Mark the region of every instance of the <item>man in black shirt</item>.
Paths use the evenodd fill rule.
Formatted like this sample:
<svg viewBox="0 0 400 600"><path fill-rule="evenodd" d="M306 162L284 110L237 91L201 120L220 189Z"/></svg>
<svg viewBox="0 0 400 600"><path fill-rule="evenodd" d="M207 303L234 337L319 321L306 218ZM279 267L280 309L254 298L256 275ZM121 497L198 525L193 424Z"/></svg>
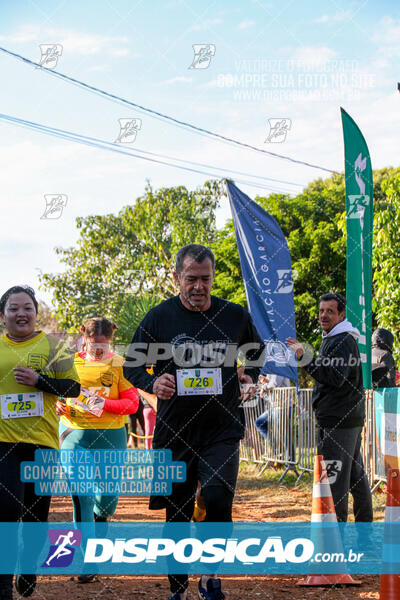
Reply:
<svg viewBox="0 0 400 600"><path fill-rule="evenodd" d="M315 380L312 397L312 402L318 426L317 454L322 454L326 463L338 522L346 522L348 515L348 495L350 490L354 499L353 510L356 521L369 522L373 520L371 493L366 475L360 450L362 432L365 416L365 401L361 360L356 340L360 333L345 317L345 300L339 293L327 293L320 297L319 316L323 338L318 357L303 367ZM293 338L288 338L285 343L296 352L299 361L303 356L304 350L301 344Z"/></svg>
<svg viewBox="0 0 400 600"><path fill-rule="evenodd" d="M193 511L197 482L201 481L208 522L231 522L233 501L239 464L239 440L244 436L244 416L241 402L251 398L262 364L263 346L248 312L240 306L211 295L215 262L214 256L210 249L194 244L183 247L177 254L175 278L180 290L180 294L163 302L148 313L135 332L124 368L124 376L139 388L158 395L158 410L152 448L170 448L175 460L185 460L187 467L186 482L174 483L171 496L155 496L150 499L150 509L166 508L166 521L190 521ZM199 597L205 600L224 600L220 580L213 577L203 576L199 582ZM188 580L186 575L169 575L171 593L170 600L185 600ZM237 363L239 349L244 357L245 369L239 380L246 391L240 391ZM154 364L154 375L149 375L145 368Z"/></svg>

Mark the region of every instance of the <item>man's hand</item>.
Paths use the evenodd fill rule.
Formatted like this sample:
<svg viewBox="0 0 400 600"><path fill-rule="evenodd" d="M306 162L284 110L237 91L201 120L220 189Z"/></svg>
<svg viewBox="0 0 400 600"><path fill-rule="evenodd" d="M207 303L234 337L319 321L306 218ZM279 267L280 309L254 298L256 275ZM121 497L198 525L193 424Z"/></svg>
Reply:
<svg viewBox="0 0 400 600"><path fill-rule="evenodd" d="M15 378L18 384L35 387L38 383L39 375L37 372L27 367L22 366L18 366L13 369Z"/></svg>
<svg viewBox="0 0 400 600"><path fill-rule="evenodd" d="M268 377L264 375L259 375L257 386L260 392L261 397L264 398L264 395L267 393L268 389L267 383L269 382L269 377Z"/></svg>
<svg viewBox="0 0 400 600"><path fill-rule="evenodd" d="M294 338L288 337L285 342L287 346L295 352L298 360L301 360L304 354L304 350L303 346L298 340Z"/></svg>
<svg viewBox="0 0 400 600"><path fill-rule="evenodd" d="M153 388L153 393L159 398L163 400L168 400L172 397L175 392L175 379L173 375L169 374L163 374L154 381Z"/></svg>
<svg viewBox="0 0 400 600"><path fill-rule="evenodd" d="M267 376L263 375L259 375L258 381L258 385L260 385L262 386L268 383L269 382L269 378Z"/></svg>
<svg viewBox="0 0 400 600"><path fill-rule="evenodd" d="M253 396L255 392L256 388L251 377L248 375L244 374L239 377L241 392L239 399L242 402L246 402L250 400Z"/></svg>

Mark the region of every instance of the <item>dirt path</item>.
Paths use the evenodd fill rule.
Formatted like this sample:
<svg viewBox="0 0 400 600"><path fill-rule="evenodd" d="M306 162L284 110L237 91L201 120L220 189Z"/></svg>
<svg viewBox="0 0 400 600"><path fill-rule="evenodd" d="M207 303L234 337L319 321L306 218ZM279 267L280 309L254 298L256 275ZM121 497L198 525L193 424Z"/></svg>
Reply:
<svg viewBox="0 0 400 600"><path fill-rule="evenodd" d="M280 521L310 521L311 486L303 485L295 487L277 483L268 479L255 479L256 471L251 467L241 468L234 508L234 520L251 522ZM78 584L76 578L58 576L48 577L40 576L35 594L32 599L53 600L71 597L75 600L131 600L138 599L167 600L169 593L168 583L165 576L101 576L94 582L84 585ZM296 586L299 576L245 577L223 576L223 587L228 600L283 600L321 599L326 600L379 599L379 576L361 576L356 578L363 584L355 588L338 589L324 588L301 588ZM158 521L163 519L163 511L149 511L147 507L147 498L129 498L125 497L120 499L114 521ZM72 521L72 510L70 498L56 498L52 500L50 521ZM382 520L384 512L384 495L374 496L375 520ZM190 578L190 598L194 600L197 596L197 578Z"/></svg>

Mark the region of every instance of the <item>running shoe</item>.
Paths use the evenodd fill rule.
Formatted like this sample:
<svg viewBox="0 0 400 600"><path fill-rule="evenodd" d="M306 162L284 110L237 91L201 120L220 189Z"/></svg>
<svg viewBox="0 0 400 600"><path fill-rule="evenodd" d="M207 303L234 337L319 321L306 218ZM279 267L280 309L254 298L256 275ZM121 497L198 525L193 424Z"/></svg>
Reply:
<svg viewBox="0 0 400 600"><path fill-rule="evenodd" d="M169 596L168 600L181 600L181 596L180 593L176 593L170 596ZM188 595L186 598L186 600L190 600Z"/></svg>
<svg viewBox="0 0 400 600"><path fill-rule="evenodd" d="M94 574L82 574L77 577L79 583L82 584L90 583L95 579L96 575Z"/></svg>
<svg viewBox="0 0 400 600"><path fill-rule="evenodd" d="M200 578L198 585L198 598L201 600L225 600L225 595L221 589L221 580L218 578L215 579L213 578L208 579L207 584L207 591L202 585L202 579Z"/></svg>
<svg viewBox="0 0 400 600"><path fill-rule="evenodd" d="M35 589L36 585L36 574L27 574L25 575L21 574L17 574L15 580L15 587L20 596L24 597L28 597L32 595Z"/></svg>
<svg viewBox="0 0 400 600"><path fill-rule="evenodd" d="M7 583L0 586L0 600L13 600L12 582L8 583L7 581Z"/></svg>

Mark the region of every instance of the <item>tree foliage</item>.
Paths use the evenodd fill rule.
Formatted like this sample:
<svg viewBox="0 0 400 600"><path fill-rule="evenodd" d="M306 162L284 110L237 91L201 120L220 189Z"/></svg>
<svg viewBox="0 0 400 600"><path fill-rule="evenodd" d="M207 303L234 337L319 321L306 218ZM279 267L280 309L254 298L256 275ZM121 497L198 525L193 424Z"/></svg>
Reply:
<svg viewBox="0 0 400 600"><path fill-rule="evenodd" d="M53 292L53 303L57 308L57 316L61 325L69 330L77 330L82 321L96 314L110 317L117 321L126 293L140 295L147 291L163 298L177 292L172 275L173 267L172 260L178 249L186 244L195 242L209 245L214 241L216 233L215 214L221 193L219 184L215 182L206 182L203 187L189 192L184 186L155 190L148 184L143 195L134 203L123 208L118 214L97 215L76 219L80 236L76 245L65 249L59 247L55 249L60 261L67 268L61 273L46 273L41 275L41 282L44 288Z"/></svg>
<svg viewBox="0 0 400 600"><path fill-rule="evenodd" d="M297 334L299 338L316 346L320 338L318 322L318 299L321 294L328 291L336 291L345 294L346 280L345 194L344 175L335 174L325 180L317 179L295 197L277 194L272 194L267 197L256 197L255 201L277 220L287 240L292 260ZM375 229L376 233L374 240L375 290L376 300L374 304L375 315L374 323L382 326L395 307L386 296L385 319L377 306L378 298L384 299L384 293L379 297L377 283L383 279L389 282L388 273L382 274L381 279L377 273L382 267L377 245L379 235L385 239L387 262L394 251L397 225L393 220L389 235L385 224L393 212L395 203L393 186L400 174L400 169L386 168L374 172ZM242 304L246 301L232 219L218 232L216 241L213 245L217 265L214 292L228 299ZM391 275L392 287L395 286L394 274ZM397 305L400 310L400 296ZM393 266L393 261L385 264ZM378 234L384 228L384 233Z"/></svg>
<svg viewBox="0 0 400 600"><path fill-rule="evenodd" d="M174 255L181 246L194 242L211 245L216 257L216 272L213 293L244 306L246 301L235 235L231 218L219 232L215 226L215 210L222 194L221 184L206 182L202 188L192 192L183 187L165 188L155 191L148 185L143 196L120 211L118 215L92 216L76 221L81 236L75 247L55 250L66 267L65 273L41 275L43 284L53 291L53 300L61 326L76 330L83 320L95 314L102 314L115 320L121 326L115 341L128 344L135 325L156 299L161 300L176 292L172 276ZM327 291L345 292L346 277L345 192L343 175L335 174L325 180L317 179L294 197L278 194L255 198L279 223L287 239L292 259L297 332L299 338L315 345L319 342L318 309L318 296ZM374 201L375 209L373 254L374 276L373 307L373 325L390 328L395 335L397 347L400 351L400 259L400 168L385 168L374 172Z"/></svg>
<svg viewBox="0 0 400 600"><path fill-rule="evenodd" d="M39 300L38 316L36 321L37 329L44 331L47 333L52 333L59 332L60 330L59 324L53 310L43 301Z"/></svg>
<svg viewBox="0 0 400 600"><path fill-rule="evenodd" d="M130 294L126 295L119 314L118 323L118 328L115 333L114 338L114 346L118 349L119 353L125 355L128 347L131 342L133 334L146 314L161 301L161 298L149 293L145 293L141 296Z"/></svg>
<svg viewBox="0 0 400 600"><path fill-rule="evenodd" d="M396 174L382 183L382 187L386 195L387 202L385 208L376 215L375 222L376 232L374 238L373 256L374 270L374 282L373 309L376 315L376 320L380 327L384 327L392 331L395 337L395 356L399 365L400 361L400 233L400 168Z"/></svg>

